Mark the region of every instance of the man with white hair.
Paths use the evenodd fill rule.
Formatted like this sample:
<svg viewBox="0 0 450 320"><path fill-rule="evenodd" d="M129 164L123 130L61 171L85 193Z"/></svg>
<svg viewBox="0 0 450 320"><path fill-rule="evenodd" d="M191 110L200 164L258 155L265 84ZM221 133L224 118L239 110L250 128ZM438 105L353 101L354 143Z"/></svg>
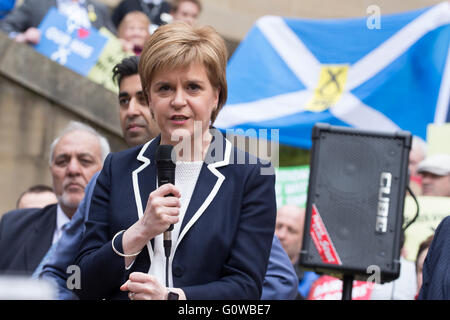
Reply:
<svg viewBox="0 0 450 320"><path fill-rule="evenodd" d="M418 173L422 175L422 194L425 196L433 196L450 197L450 154L435 154L428 157L418 164Z"/></svg>
<svg viewBox="0 0 450 320"><path fill-rule="evenodd" d="M5 214L0 222L0 251L2 255L0 262L0 272L20 274L32 274L36 269L51 246L59 240L65 225L69 222L84 196L84 190L91 177L102 168L103 162L110 150L107 140L90 127L78 122L71 122L57 139L52 143L50 151L50 170L53 182L53 188L59 203L47 206L41 209L25 209L12 211Z"/></svg>

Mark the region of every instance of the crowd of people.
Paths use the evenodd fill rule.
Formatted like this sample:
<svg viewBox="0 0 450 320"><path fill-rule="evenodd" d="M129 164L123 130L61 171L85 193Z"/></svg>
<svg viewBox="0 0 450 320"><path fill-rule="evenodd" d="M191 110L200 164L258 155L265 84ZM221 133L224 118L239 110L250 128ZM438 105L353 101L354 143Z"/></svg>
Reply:
<svg viewBox="0 0 450 320"><path fill-rule="evenodd" d="M200 0L177 0L169 2L161 0L123 0L112 11L101 2L93 0L25 0L21 5L14 8L14 0L8 6L5 2L4 16L0 18L0 30L7 34L11 38L18 42L36 44L40 43L41 35L38 27L50 8L55 7L62 14L68 17L79 26L87 29L92 28L98 29L105 28L118 37L122 44L124 51L140 54L145 40L160 26L175 21L183 21L189 24L195 24L202 10L202 6Z"/></svg>
<svg viewBox="0 0 450 320"><path fill-rule="evenodd" d="M168 2L161 0L123 0L112 11L99 2L91 0L24 0L20 6L0 8L0 29L17 42L36 44L40 39L39 24L51 6L74 19L81 26L98 28L105 27L119 37L125 51L134 52L114 67L112 77L118 86L119 119L124 139L129 149L112 154L107 139L85 123L71 122L52 143L49 155L52 186L33 185L18 196L16 209L2 215L0 222L0 273L46 279L57 286L57 299L121 299L144 300L215 299L311 299L314 286L324 275L302 268L299 259L304 235L305 209L291 204L277 208L275 196L275 176L260 174L261 170L271 166L233 147L213 124L227 97L226 66L227 52L223 39L210 27L195 25L203 6L199 0L179 0ZM450 219L445 218L435 232L420 245L413 267L402 257L401 278L372 291L372 299L450 299L448 276ZM426 155L426 142L414 136L409 159L410 187L416 195L450 197L450 155L442 154ZM158 184L158 145L176 145L179 141L184 147L176 152L175 184ZM68 286L68 268L74 265L81 269L80 284ZM229 159L230 155L247 159L243 166ZM166 232L173 225L169 240ZM197 124L201 135L195 134Z"/></svg>

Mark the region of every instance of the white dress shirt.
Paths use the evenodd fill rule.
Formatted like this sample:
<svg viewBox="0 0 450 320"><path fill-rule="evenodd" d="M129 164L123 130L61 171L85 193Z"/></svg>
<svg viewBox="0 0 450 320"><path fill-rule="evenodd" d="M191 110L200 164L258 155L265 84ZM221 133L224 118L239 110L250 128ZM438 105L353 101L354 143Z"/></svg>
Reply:
<svg viewBox="0 0 450 320"><path fill-rule="evenodd" d="M172 243L169 270L170 271L172 270L171 265L182 222L186 211L190 201L204 161L196 161L194 162L177 162L175 172L175 185L180 191L181 196L180 200L181 204L179 216L179 222L175 224L171 233ZM159 283L164 285L166 284L165 271L166 259L163 244L163 233L154 238L154 256L148 273L157 277ZM169 287L173 287L172 273L169 272Z"/></svg>

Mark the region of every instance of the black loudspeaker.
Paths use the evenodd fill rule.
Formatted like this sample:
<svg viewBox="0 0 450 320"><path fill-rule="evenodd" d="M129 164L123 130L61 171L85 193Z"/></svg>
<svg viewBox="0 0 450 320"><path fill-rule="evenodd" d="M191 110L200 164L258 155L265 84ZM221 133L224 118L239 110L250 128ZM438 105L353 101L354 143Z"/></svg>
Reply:
<svg viewBox="0 0 450 320"><path fill-rule="evenodd" d="M411 133L403 131L389 133L369 131L345 127L332 126L325 124L315 124L312 133L313 146L311 151L310 172L303 242L300 257L300 265L307 269L341 278L350 275L359 280L366 281L373 275L381 282L391 281L399 277L400 270L400 257L403 217L404 197L408 183L408 161L411 144Z"/></svg>

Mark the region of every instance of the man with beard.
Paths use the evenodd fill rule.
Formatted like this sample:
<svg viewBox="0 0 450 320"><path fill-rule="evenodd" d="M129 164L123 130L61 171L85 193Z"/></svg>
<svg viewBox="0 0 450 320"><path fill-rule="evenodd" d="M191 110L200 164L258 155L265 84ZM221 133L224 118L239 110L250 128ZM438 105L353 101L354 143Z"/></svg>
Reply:
<svg viewBox="0 0 450 320"><path fill-rule="evenodd" d="M71 122L57 139L52 143L50 151L50 169L53 181L53 188L58 200L57 204L49 205L41 209L24 209L12 211L5 214L0 222L0 251L2 255L0 262L0 272L11 274L31 275L37 267L52 245L58 241L66 225L71 219L84 196L85 187L93 175L102 168L103 162L110 150L109 144L107 140L90 127L78 122Z"/></svg>

